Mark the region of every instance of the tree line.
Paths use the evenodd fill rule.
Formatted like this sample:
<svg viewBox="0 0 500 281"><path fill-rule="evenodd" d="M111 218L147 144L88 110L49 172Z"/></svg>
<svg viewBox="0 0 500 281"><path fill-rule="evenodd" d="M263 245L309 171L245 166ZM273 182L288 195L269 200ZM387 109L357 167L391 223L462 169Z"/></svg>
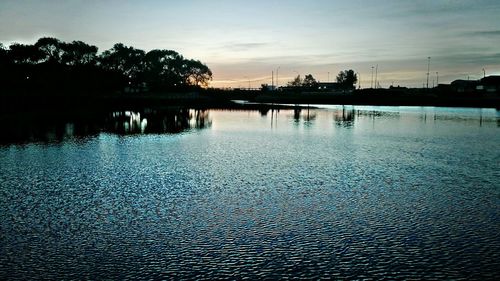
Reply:
<svg viewBox="0 0 500 281"><path fill-rule="evenodd" d="M207 86L212 77L212 72L207 66L198 60L184 58L181 54L171 50L156 49L149 52L119 43L99 54L97 47L81 41L65 42L55 38L42 37L34 45L14 43L7 47L0 44L0 86L3 90L16 92L20 91L39 92L78 91L91 93L117 91L167 91L171 90L180 91Z"/></svg>
<svg viewBox="0 0 500 281"><path fill-rule="evenodd" d="M307 74L303 79L299 74L292 80L287 83L287 88L290 88L304 90L318 90L318 86L320 85L320 82L314 78L312 74ZM341 71L337 75L336 79L337 89L349 90L354 89L354 84L356 84L358 80L357 75L353 69Z"/></svg>

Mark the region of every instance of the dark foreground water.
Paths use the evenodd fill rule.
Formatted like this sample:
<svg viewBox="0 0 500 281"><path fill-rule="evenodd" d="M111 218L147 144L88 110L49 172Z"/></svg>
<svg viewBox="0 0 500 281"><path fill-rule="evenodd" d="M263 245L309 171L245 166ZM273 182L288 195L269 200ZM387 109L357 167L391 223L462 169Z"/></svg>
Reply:
<svg viewBox="0 0 500 281"><path fill-rule="evenodd" d="M131 112L111 112L98 117L65 119L36 117L23 122L4 118L0 149L0 280L46 279L51 280L84 279L271 279L289 277L309 278L408 279L500 279L500 137L498 112L490 109L472 109L385 107L331 107L322 109L247 111L146 110Z"/></svg>

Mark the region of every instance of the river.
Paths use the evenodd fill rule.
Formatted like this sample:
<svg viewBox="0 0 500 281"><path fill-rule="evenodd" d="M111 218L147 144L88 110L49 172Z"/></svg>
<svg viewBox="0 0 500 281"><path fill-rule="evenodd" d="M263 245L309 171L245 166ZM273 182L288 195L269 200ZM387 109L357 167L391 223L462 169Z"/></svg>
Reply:
<svg viewBox="0 0 500 281"><path fill-rule="evenodd" d="M146 109L114 111L92 117L61 117L57 115L8 118L2 120L0 145L0 280L130 279L280 279L290 277L317 279L325 278L370 279L500 279L500 113L494 109L411 107L323 106L318 108L247 110Z"/></svg>

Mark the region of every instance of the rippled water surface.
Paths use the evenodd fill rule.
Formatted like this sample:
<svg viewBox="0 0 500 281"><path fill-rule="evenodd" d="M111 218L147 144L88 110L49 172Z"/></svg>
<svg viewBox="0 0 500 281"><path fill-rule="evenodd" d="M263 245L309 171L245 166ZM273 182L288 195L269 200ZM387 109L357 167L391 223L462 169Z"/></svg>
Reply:
<svg viewBox="0 0 500 281"><path fill-rule="evenodd" d="M184 110L160 113L150 110L110 113L98 120L51 121L50 126L32 125L36 130L22 131L27 125L9 126L0 146L0 280L46 279L51 280L74 279L254 279L294 277L307 278L412 279L500 279L500 151L499 116L497 111L488 109L412 108L404 107L343 107L333 106L320 109L241 111L211 110L204 111Z"/></svg>

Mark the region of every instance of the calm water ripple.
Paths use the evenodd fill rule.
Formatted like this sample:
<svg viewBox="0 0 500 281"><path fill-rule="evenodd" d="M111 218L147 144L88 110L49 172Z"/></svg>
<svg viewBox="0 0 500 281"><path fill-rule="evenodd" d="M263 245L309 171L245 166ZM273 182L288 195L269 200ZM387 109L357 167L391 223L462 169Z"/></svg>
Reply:
<svg viewBox="0 0 500 281"><path fill-rule="evenodd" d="M251 111L181 111L154 115L151 111L110 113L102 122L91 125L70 121L73 126L46 125L47 132L20 132L7 128L14 138L3 139L0 154L0 280L134 279L272 279L294 277L302 279L413 279L500 280L500 185L500 140L498 114L495 110L431 108L327 107L322 109Z"/></svg>

